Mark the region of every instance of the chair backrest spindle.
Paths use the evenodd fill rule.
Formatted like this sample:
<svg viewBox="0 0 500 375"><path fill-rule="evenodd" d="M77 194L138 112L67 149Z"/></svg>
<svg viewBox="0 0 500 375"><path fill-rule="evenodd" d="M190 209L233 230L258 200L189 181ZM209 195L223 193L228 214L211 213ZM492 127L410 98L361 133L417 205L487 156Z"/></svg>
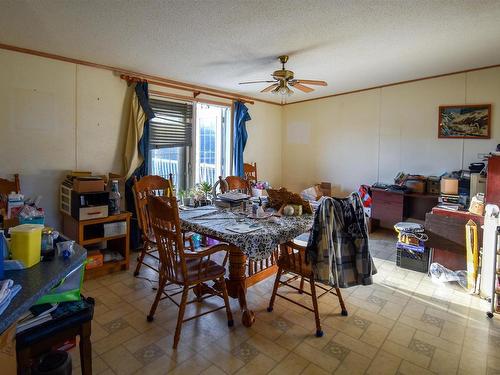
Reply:
<svg viewBox="0 0 500 375"><path fill-rule="evenodd" d="M167 196L159 197L151 195L147 197L147 204L149 213L151 220L151 226L156 238L162 271L169 281L178 283L187 278L187 270L184 252L183 240L176 197L172 196Z"/></svg>
<svg viewBox="0 0 500 375"><path fill-rule="evenodd" d="M150 219L147 207L147 196L165 196L170 197L174 196L172 185L170 180L157 176L149 175L151 176L145 176L138 180L134 177L133 191L139 227L141 231L143 238L147 239L152 232Z"/></svg>

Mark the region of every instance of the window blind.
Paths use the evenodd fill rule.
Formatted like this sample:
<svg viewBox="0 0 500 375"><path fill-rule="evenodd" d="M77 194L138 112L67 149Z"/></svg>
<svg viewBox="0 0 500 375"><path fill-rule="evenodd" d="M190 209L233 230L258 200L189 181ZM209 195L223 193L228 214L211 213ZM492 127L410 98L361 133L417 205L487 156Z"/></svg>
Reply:
<svg viewBox="0 0 500 375"><path fill-rule="evenodd" d="M155 118L150 121L150 133L149 135L150 145L153 148L180 147L192 145L192 126L193 108L192 104L166 101L154 99L150 99L150 104L155 114Z"/></svg>

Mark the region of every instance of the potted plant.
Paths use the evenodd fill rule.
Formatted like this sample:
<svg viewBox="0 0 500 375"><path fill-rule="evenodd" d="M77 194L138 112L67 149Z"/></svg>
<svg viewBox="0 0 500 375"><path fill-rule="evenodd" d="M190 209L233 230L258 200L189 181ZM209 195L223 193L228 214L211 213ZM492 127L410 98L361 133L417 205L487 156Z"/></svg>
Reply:
<svg viewBox="0 0 500 375"><path fill-rule="evenodd" d="M206 182L202 182L198 184L197 183L196 190L197 190L196 199L198 203L198 206L203 206L210 205L211 203L210 197L212 190L212 186L210 183Z"/></svg>
<svg viewBox="0 0 500 375"><path fill-rule="evenodd" d="M196 192L194 188L191 188L191 189L184 191L185 195L184 199L185 203L186 206L195 207L196 205L195 196Z"/></svg>
<svg viewBox="0 0 500 375"><path fill-rule="evenodd" d="M181 189L180 191L179 189L178 196L180 201L180 205L187 205L186 202L187 191Z"/></svg>

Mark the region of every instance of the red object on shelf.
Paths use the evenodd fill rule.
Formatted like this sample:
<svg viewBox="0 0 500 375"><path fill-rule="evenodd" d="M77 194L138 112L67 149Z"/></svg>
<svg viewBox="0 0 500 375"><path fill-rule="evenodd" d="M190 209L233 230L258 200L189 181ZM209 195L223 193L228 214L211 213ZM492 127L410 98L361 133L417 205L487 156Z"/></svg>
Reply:
<svg viewBox="0 0 500 375"><path fill-rule="evenodd" d="M500 205L500 155L497 155L489 157L488 162L487 174L486 197L486 202L489 203Z"/></svg>

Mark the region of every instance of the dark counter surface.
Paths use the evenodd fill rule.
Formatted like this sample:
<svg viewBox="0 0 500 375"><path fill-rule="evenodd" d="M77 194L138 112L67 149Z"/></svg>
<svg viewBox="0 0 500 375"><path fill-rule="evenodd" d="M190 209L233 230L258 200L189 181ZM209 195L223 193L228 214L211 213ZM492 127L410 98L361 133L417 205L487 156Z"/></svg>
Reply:
<svg viewBox="0 0 500 375"><path fill-rule="evenodd" d="M65 260L61 257L55 257L50 261L41 262L36 265L26 269L13 271L5 271L4 279L12 279L15 284L20 284L22 288L12 300L6 310L0 316L0 334L19 319L39 298L46 294L62 279L72 271L79 267L86 260L86 249L75 243L74 248L75 252L70 259Z"/></svg>

